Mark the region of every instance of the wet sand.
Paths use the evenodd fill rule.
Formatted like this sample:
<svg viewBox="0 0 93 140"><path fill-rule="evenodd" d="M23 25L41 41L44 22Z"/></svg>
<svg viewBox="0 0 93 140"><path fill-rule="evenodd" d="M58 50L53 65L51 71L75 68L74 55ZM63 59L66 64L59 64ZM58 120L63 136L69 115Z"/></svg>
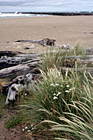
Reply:
<svg viewBox="0 0 93 140"><path fill-rule="evenodd" d="M42 39L48 37L56 40L56 45L60 45L61 46L64 44L69 44L72 46L77 45L75 44L79 43L85 47L93 47L93 16L52 16L48 17L34 17L16 18L1 18L0 21L0 51L2 50L25 51L24 48L26 47L30 47L31 49L31 51L43 51L43 47L36 45L38 44L26 43L15 43L15 41L20 39L29 40L29 39L33 40L37 40Z"/></svg>

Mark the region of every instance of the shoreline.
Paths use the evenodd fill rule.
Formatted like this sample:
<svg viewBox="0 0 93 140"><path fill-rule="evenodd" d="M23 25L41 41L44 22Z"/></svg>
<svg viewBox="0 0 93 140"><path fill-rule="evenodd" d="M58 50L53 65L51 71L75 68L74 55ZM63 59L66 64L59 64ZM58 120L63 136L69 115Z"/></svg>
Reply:
<svg viewBox="0 0 93 140"><path fill-rule="evenodd" d="M0 17L0 19L4 19L8 18L12 19L10 18L15 18L13 19L17 18L19 19L20 18L37 18L50 17L55 17L53 18L60 17L58 18L63 17L93 17L93 15L52 15L48 14L50 15L46 15L32 16L10 16L4 17Z"/></svg>

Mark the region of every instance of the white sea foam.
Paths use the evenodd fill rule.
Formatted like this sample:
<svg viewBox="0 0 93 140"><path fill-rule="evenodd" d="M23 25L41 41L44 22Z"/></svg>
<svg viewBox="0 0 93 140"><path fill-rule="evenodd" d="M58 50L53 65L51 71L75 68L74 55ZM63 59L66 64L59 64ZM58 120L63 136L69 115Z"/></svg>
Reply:
<svg viewBox="0 0 93 140"><path fill-rule="evenodd" d="M7 18L7 17L38 17L38 16L47 16L47 15L42 15L42 14L22 14L22 13L17 13L16 11L15 13L0 13L0 18ZM48 15L49 16L49 15Z"/></svg>

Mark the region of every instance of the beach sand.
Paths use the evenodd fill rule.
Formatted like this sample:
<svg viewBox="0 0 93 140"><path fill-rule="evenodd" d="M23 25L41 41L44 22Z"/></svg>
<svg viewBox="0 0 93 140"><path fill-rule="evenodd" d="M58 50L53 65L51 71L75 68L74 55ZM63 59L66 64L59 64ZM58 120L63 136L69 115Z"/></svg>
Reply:
<svg viewBox="0 0 93 140"><path fill-rule="evenodd" d="M31 43L17 43L14 41L19 40L37 40L47 38L45 37L51 38L56 40L56 44L57 46L61 46L64 44L71 44L69 45L74 46L78 43L79 43L85 47L89 48L91 47L92 49L93 45L93 16L47 16L45 17L34 17L16 18L1 18L0 21L0 51L5 50L20 51L25 52L23 51L27 51L23 49L26 47L30 47L30 50L27 50L29 53L29 51L32 52L43 51L45 48L39 45Z"/></svg>

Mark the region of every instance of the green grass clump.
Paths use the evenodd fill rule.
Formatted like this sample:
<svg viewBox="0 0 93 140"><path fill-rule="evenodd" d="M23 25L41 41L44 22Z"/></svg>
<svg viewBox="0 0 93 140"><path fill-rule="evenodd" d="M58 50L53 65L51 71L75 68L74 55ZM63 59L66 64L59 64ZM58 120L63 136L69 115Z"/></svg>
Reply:
<svg viewBox="0 0 93 140"><path fill-rule="evenodd" d="M53 68L56 66L59 70L61 66L62 67L75 67L75 65L77 62L76 58L73 57L74 56L79 56L83 59L87 58L86 57L86 50L82 45L78 44L73 48L75 49L71 50L61 50L59 49L51 53L52 52L47 52L44 56L42 62L40 66L40 69L44 71L45 72L49 71L48 70L48 69ZM73 56L71 57L73 58L69 58L69 56Z"/></svg>
<svg viewBox="0 0 93 140"><path fill-rule="evenodd" d="M48 70L48 69L53 68L56 66L59 70L61 66L62 67L64 65L66 58L66 56L72 55L72 52L70 51L67 52L67 51L58 50L58 51L52 53L48 52L44 55L42 62L41 66L40 64L40 69L44 71L45 72L49 71Z"/></svg>
<svg viewBox="0 0 93 140"><path fill-rule="evenodd" d="M74 50L74 55L82 55L82 56L86 55L86 49L83 47L85 46L83 46L78 43L79 44L75 45Z"/></svg>
<svg viewBox="0 0 93 140"><path fill-rule="evenodd" d="M0 95L0 119L3 115L3 111L5 106L5 96L1 94Z"/></svg>
<svg viewBox="0 0 93 140"><path fill-rule="evenodd" d="M31 112L34 124L36 125L36 129L38 130L38 135L41 135L41 138L44 132L44 136L48 134L46 133L49 132L54 139L58 139L61 140L65 139L70 140L82 140L80 139L87 140L92 140L93 136L93 78L90 74L86 75L84 72L83 76L78 74L79 73L74 73L68 74L68 72L63 76L56 67L53 68L48 70L47 74L41 70L42 78L42 80L38 80L36 83L35 89L30 92L34 94L31 98L30 103L28 103L28 107L32 107L33 109ZM80 79L83 78L82 80ZM46 138L47 140L47 135Z"/></svg>

